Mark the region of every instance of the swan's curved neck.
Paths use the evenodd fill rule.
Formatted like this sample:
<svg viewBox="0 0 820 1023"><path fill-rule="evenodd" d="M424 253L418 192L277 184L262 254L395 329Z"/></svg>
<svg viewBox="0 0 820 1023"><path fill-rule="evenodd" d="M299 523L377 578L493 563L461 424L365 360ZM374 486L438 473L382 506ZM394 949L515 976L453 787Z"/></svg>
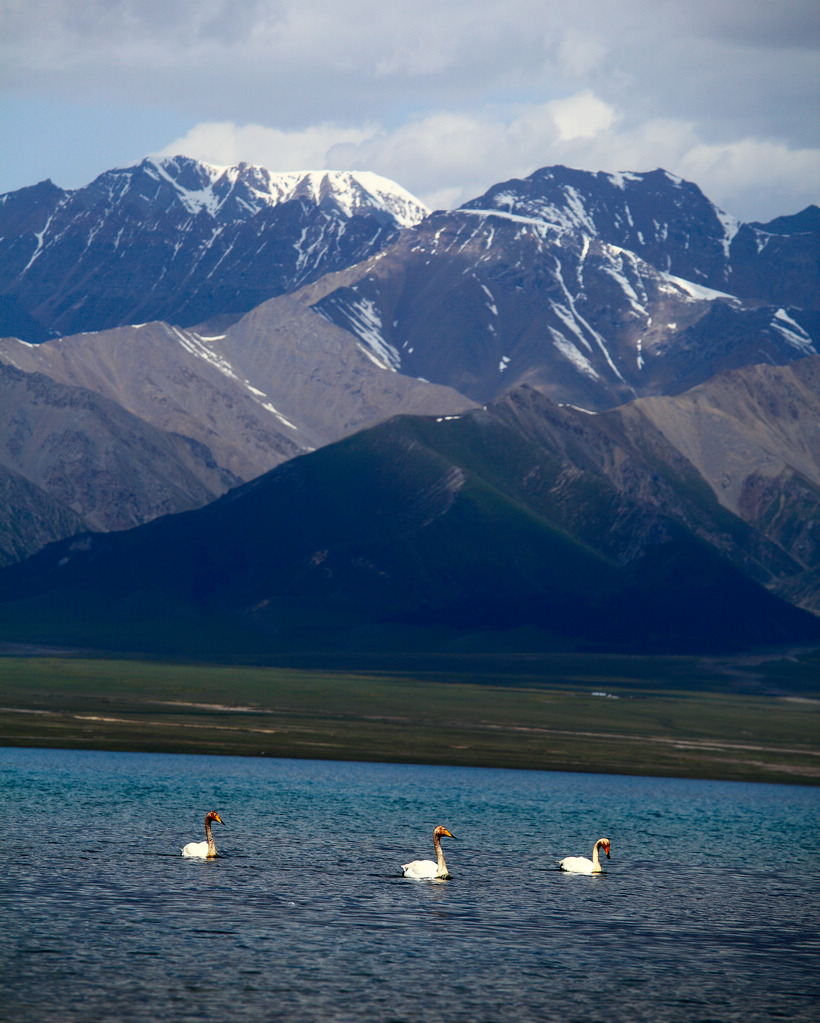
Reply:
<svg viewBox="0 0 820 1023"><path fill-rule="evenodd" d="M211 822L206 819L205 825L205 829L208 847L208 856L216 856L216 848L212 833ZM597 849L596 851L596 857L597 855Z"/></svg>
<svg viewBox="0 0 820 1023"><path fill-rule="evenodd" d="M599 858L599 849L601 844L599 840L594 846L592 859L594 872L601 871L602 867L601 869Z"/></svg>
<svg viewBox="0 0 820 1023"><path fill-rule="evenodd" d="M438 869L438 874L446 874L448 873L447 869L441 844L441 840L439 835L434 835L434 846L436 854Z"/></svg>

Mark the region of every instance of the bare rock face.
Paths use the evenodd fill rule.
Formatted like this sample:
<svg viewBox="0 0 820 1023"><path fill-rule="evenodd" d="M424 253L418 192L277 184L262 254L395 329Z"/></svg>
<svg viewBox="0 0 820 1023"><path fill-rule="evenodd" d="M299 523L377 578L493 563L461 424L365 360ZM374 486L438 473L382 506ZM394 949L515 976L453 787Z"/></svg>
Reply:
<svg viewBox="0 0 820 1023"><path fill-rule="evenodd" d="M49 181L0 197L0 318L0 332L37 343L45 338L162 319L187 326L221 314L241 315L270 297L287 292L330 271L338 270L378 252L404 229L420 221L428 210L397 184L373 174L329 171L277 174L257 166L216 167L183 157L144 160L135 166L108 171L84 188L66 192Z"/></svg>
<svg viewBox="0 0 820 1023"><path fill-rule="evenodd" d="M365 265L359 275L340 275L330 288L305 287L303 295L320 313L352 332L400 371L449 385L483 403L525 383L537 388L554 400L600 411L642 396L685 391L719 372L758 362L784 364L817 351L820 232L811 211L767 225L743 225L724 214L694 186L662 171L645 174L603 175L557 167L499 185L455 211L434 213Z"/></svg>
<svg viewBox="0 0 820 1023"><path fill-rule="evenodd" d="M82 518L26 478L0 464L0 505L5 510L0 519L0 567L22 560L54 541L85 531L88 527Z"/></svg>
<svg viewBox="0 0 820 1023"><path fill-rule="evenodd" d="M483 620L527 614L527 598L559 615L576 600L592 615L597 605L580 580L600 578L607 593L640 591L639 607L652 614L651 591L672 579L659 552L671 551L682 593L706 593L709 572L725 586L763 614L762 588L810 611L820 611L820 480L818 371L820 214L816 207L764 224L741 224L715 207L696 186L666 173L599 175L555 166L497 186L455 211L430 213L398 186L372 175L326 172L278 175L253 167L218 168L179 158L150 161L102 175L85 189L67 193L48 182L0 198L0 318L16 336L0 340L0 481L7 499L0 520L0 561L12 562L82 529L113 531L152 522L132 540L161 577L168 549L151 550L170 512L221 530L226 508L260 517L261 536L245 535L233 553L211 549L214 600L234 609L275 606L280 583L322 604L321 579L331 579L338 608L359 600L365 618L388 604L406 621L445 608L455 621L461 599ZM259 496L268 491L297 510L276 512L279 531L304 545L304 560L259 573L256 590L235 573L253 576L274 511ZM573 600L566 604L547 576L562 557ZM336 549L340 491L355 509Z"/></svg>
<svg viewBox="0 0 820 1023"><path fill-rule="evenodd" d="M820 568L820 357L812 356L782 367L754 366L720 375L682 396L644 399L639 403L642 411L699 472L721 504L786 553L806 573ZM807 580L799 603L820 613L820 591ZM786 579L772 578L774 589L792 592L792 587L801 583L790 573Z"/></svg>
<svg viewBox="0 0 820 1023"><path fill-rule="evenodd" d="M8 471L19 474L50 497L66 513L70 513L88 529L123 529L171 512L200 506L239 481L216 465L204 447L191 439L156 428L103 395L79 386L60 382L43 373L23 371L0 362L1 420L4 441L0 462Z"/></svg>
<svg viewBox="0 0 820 1023"><path fill-rule="evenodd" d="M289 298L268 301L218 336L156 323L70 337L32 346L10 338L0 343L0 379L5 393L0 414L0 464L26 478L93 529L123 529L166 514L196 507L288 460L397 413L444 413L461 411L472 403L452 390L398 374L376 362L356 339Z"/></svg>
<svg viewBox="0 0 820 1023"><path fill-rule="evenodd" d="M815 368L799 365L730 373L687 395L646 399L597 414L553 403L533 387L520 387L485 407L445 416L398 416L279 466L200 509L166 517L126 533L102 533L56 543L33 558L0 571L0 606L21 629L31 608L47 607L50 642L79 645L90 641L125 650L156 634L176 650L202 650L203 640L221 651L354 650L369 642L395 644L399 650L499 648L530 641L542 648L670 652L737 650L757 645L811 644L820 640L820 618L810 613L820 565L810 528L801 535L793 528L799 516L772 519L771 499L795 502L796 490L782 486L801 458L805 508L819 508L820 476L812 465L817 394ZM719 481L706 479L694 462L700 451L711 452L710 417L699 414L706 401L732 419L741 408L735 450L755 463L754 448L770 457L771 475L755 501L743 504L758 485L754 472L739 490L736 513L718 499ZM795 413L788 429L775 438L761 410L785 398ZM755 408L743 396L756 393Z"/></svg>

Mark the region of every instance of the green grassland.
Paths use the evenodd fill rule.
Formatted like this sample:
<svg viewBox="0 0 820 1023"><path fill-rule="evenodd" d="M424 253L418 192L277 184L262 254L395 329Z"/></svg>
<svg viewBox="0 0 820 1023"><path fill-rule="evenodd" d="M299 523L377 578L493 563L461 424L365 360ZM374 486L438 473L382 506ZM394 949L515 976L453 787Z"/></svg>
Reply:
<svg viewBox="0 0 820 1023"><path fill-rule="evenodd" d="M432 663L422 658L397 672L382 665L257 667L33 656L0 656L0 746L28 746L428 763L820 784L820 656L818 652L790 657L720 659L620 657L565 654L502 659L448 657Z"/></svg>

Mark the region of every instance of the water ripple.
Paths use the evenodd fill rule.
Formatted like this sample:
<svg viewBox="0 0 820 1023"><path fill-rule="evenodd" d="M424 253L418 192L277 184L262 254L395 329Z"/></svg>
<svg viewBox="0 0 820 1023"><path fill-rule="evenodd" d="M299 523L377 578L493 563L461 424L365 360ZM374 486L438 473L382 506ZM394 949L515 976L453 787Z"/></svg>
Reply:
<svg viewBox="0 0 820 1023"><path fill-rule="evenodd" d="M814 845L820 807L816 789L491 770L0 749L6 816L0 889L5 951L0 961L0 1006L8 1023L187 1020L208 1021L388 1021L493 1023L611 1018L648 1021L814 1019L818 988L820 875ZM432 827L444 822L460 839L446 847L451 882L414 882L400 877L400 863L432 853ZM602 876L567 875L556 868L559 857L589 853L601 833L612 838L612 858ZM184 860L178 853L184 842L199 838L205 811L213 807L224 819L216 860Z"/></svg>

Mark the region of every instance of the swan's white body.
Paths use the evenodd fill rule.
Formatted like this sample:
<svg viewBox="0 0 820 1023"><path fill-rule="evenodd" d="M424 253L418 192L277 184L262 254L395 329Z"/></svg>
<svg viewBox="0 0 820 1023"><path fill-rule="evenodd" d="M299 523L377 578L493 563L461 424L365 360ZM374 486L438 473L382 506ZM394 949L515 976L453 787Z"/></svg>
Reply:
<svg viewBox="0 0 820 1023"><path fill-rule="evenodd" d="M440 841L442 836L456 838L445 827L439 826L434 829L433 838L437 861L427 860L416 860L402 866L403 876L414 879L434 880L439 879L443 880L451 878L447 869Z"/></svg>
<svg viewBox="0 0 820 1023"><path fill-rule="evenodd" d="M185 845L181 851L183 857L192 858L212 858L217 856L216 848L211 829L211 822L214 821L223 824L218 814L212 811L206 815L205 823L206 841L200 842L192 842Z"/></svg>
<svg viewBox="0 0 820 1023"><path fill-rule="evenodd" d="M197 843L192 842L185 845L182 850L182 856L192 858L208 858L208 845L207 841Z"/></svg>
<svg viewBox="0 0 820 1023"><path fill-rule="evenodd" d="M599 848L603 849L607 858L610 858L610 841L605 838L601 838L595 844L593 851L593 856L591 860L584 857L567 857L559 861L559 865L562 870L577 873L590 874L603 872L599 860Z"/></svg>

